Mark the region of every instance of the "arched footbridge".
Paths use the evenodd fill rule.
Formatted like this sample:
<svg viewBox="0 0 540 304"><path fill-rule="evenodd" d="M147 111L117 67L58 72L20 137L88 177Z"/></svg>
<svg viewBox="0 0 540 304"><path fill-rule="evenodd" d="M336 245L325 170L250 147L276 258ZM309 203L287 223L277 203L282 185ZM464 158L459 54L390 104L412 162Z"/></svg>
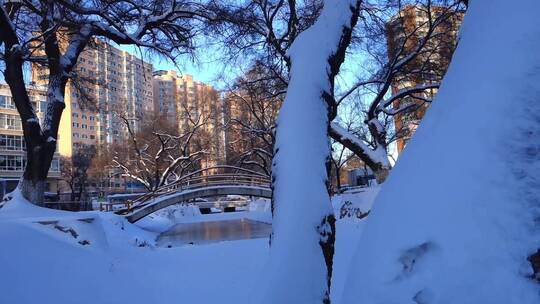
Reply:
<svg viewBox="0 0 540 304"><path fill-rule="evenodd" d="M198 176L193 174L184 177L173 183L164 186L153 192L147 193L128 203L126 207L114 212L125 216L129 222L134 223L150 214L154 212L172 205L192 200L197 198L214 197L233 195L249 196L267 198L271 198L272 194L270 186L270 179L264 175L248 173L234 173L203 175Z"/></svg>

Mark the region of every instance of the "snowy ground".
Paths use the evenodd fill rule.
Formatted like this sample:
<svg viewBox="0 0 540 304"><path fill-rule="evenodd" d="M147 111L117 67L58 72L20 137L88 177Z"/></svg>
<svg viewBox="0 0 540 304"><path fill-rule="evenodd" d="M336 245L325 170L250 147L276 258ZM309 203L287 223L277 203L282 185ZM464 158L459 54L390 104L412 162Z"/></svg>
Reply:
<svg viewBox="0 0 540 304"><path fill-rule="evenodd" d="M264 221L269 221L269 211L263 202L252 204L247 212L201 215L185 209L171 217L167 211L139 224L154 231L144 230L114 215L96 212L83 212L75 213L43 209L28 204L16 197L0 211L0 303L169 303L173 302L194 303L249 303L250 292L260 279L268 254L268 239L259 239L225 242L205 245L164 248L155 247L154 242L158 232L166 229L177 222L230 219L243 217ZM350 244L354 243L362 227L362 221L351 216L337 221L337 235L334 282L333 287L336 295L340 295L352 253ZM355 206L369 209L373 195L369 192L356 195L346 195L334 198L336 213L339 218L339 209L344 202L352 200Z"/></svg>

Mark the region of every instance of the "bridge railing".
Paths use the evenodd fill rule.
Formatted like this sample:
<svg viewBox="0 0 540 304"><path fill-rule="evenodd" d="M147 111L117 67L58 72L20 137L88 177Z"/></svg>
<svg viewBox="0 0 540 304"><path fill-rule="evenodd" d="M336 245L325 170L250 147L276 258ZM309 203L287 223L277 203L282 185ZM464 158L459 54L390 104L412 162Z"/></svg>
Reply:
<svg viewBox="0 0 540 304"><path fill-rule="evenodd" d="M225 186L244 186L261 187L266 188L270 187L270 180L268 177L260 175L244 174L214 174L216 175L189 176L182 178L175 182L163 186L154 191L143 195L134 200L129 201L126 205L127 212L143 207L149 203L155 198L167 195L168 193L178 192L203 188Z"/></svg>

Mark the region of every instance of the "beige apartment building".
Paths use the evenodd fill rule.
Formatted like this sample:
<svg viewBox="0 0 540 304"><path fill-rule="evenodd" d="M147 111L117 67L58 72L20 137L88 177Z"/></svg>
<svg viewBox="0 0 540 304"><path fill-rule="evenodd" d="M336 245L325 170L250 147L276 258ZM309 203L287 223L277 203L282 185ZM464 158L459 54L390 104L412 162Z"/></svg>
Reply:
<svg viewBox="0 0 540 304"><path fill-rule="evenodd" d="M276 98L269 98L265 96L260 96L245 90L237 90L226 95L224 99L224 112L226 148L226 163L229 165L240 166L266 174L271 172L272 157L273 151L273 138L270 133L274 126L283 100Z"/></svg>
<svg viewBox="0 0 540 304"><path fill-rule="evenodd" d="M67 84L65 95L65 108L60 122L58 146L57 150L61 156L71 156L75 150L82 145L94 145L99 149L120 142L127 137L127 129L124 122L117 116L120 114L131 119L132 126L136 132L145 115L153 112L152 65L127 52L97 39L92 45L88 47L81 53L75 70L80 79L77 85L72 81ZM114 169L108 169L111 177L108 187L111 192L125 191L128 184ZM32 78L35 84L46 85L47 81L47 70L34 65L32 72Z"/></svg>
<svg viewBox="0 0 540 304"><path fill-rule="evenodd" d="M457 36L464 14L460 11L450 11L448 7L434 6L428 11L426 7L418 5L410 5L405 7L386 24L388 51L389 58L393 58L403 45L403 56L409 55L417 48L419 43L428 31L428 18L430 13L433 20L444 14L450 15L436 28L432 37L427 43L424 52L406 66L404 75L398 75L392 83L392 95L401 90L427 84L439 83L445 74L457 43ZM429 104L415 100L421 108L411 113L404 112L394 116L396 130L401 130L404 135L397 140L397 149L400 154L407 142L414 133L425 113ZM436 88L422 93L420 97L432 100L437 92ZM411 102L411 97L406 97L394 103L396 109L401 104Z"/></svg>
<svg viewBox="0 0 540 304"><path fill-rule="evenodd" d="M24 171L26 164L26 146L23 135L21 120L13 101L9 86L5 84L0 84L0 179L5 181L7 190L10 191L15 188ZM29 97L35 108L37 113L38 119L42 122L46 108L46 90L38 87L28 88ZM46 191L56 193L58 188L58 183L60 178L59 161L58 153L53 159L46 183Z"/></svg>
<svg viewBox="0 0 540 304"><path fill-rule="evenodd" d="M211 86L193 79L192 75L179 75L174 71L167 71L162 70L154 72L153 80L153 89L154 109L161 117L178 126L180 134L187 132L192 129L194 124L203 123L202 134L193 140L192 149L203 149L207 151L200 164L201 168L209 168L223 163L224 159L224 152L223 111L223 107L221 99L217 91Z"/></svg>

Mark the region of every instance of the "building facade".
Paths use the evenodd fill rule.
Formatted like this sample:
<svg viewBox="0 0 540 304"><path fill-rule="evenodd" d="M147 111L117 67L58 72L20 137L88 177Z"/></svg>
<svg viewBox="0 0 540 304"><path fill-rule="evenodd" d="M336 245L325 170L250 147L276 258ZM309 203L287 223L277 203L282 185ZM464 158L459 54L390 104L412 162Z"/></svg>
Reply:
<svg viewBox="0 0 540 304"><path fill-rule="evenodd" d="M391 88L393 94L405 89L429 84L440 83L447 69L457 42L458 31L464 16L463 12L439 6L431 6L428 10L425 6L411 5L404 8L386 24L388 55L391 61L399 52L403 58L417 51L419 44L429 31L429 14L432 20L444 16L443 21L434 29L433 33L420 54L403 69L401 74L397 75L392 83ZM397 140L397 149L400 154L407 142L414 133L424 115L429 104L419 99L407 97L394 102L394 107L398 108L405 103L415 102L418 106L416 110L411 112L403 112L394 116L395 130L401 134ZM423 99L433 100L438 89L431 89L415 95Z"/></svg>
<svg viewBox="0 0 540 304"><path fill-rule="evenodd" d="M78 145L103 145L117 143L127 137L127 129L124 122L119 118L119 114L130 118L135 131L146 114L153 112L152 65L127 52L114 47L107 43L97 40L82 51L75 69L77 78L69 82L66 88L65 99L66 107L62 116L59 133L59 151L61 155L70 156ZM40 85L47 85L47 70L36 67L33 70L33 82Z"/></svg>
<svg viewBox="0 0 540 304"><path fill-rule="evenodd" d="M6 190L10 191L15 188L24 171L26 164L26 144L23 135L21 120L13 101L9 86L5 84L0 84L0 179L4 180L6 184ZM46 100L46 90L38 87L28 88L29 97L37 112L38 119L42 122L47 107ZM60 178L59 156L57 152L53 159L46 183L46 191L56 193L58 189L58 185Z"/></svg>
<svg viewBox="0 0 540 304"><path fill-rule="evenodd" d="M74 69L76 77L69 81L65 93L65 107L60 123L57 152L62 156L69 157L73 155L75 150L82 146L95 146L98 153L107 153L106 146L122 142L128 136L126 124L119 116L129 117L132 128L135 132L148 113L153 113L152 65L128 53L100 40L96 40L82 52ZM104 168L108 173L110 180L106 185L107 191L114 192L126 191L128 186L132 184L120 177L116 170ZM47 69L35 65L32 70L32 81L38 85L46 85L48 80Z"/></svg>
<svg viewBox="0 0 540 304"><path fill-rule="evenodd" d="M266 174L271 174L272 160L275 139L274 134L274 130L277 118L282 101L278 98L269 98L265 95L261 96L245 90L229 92L224 100L224 106L226 149L226 160L227 164L235 166L240 166Z"/></svg>

